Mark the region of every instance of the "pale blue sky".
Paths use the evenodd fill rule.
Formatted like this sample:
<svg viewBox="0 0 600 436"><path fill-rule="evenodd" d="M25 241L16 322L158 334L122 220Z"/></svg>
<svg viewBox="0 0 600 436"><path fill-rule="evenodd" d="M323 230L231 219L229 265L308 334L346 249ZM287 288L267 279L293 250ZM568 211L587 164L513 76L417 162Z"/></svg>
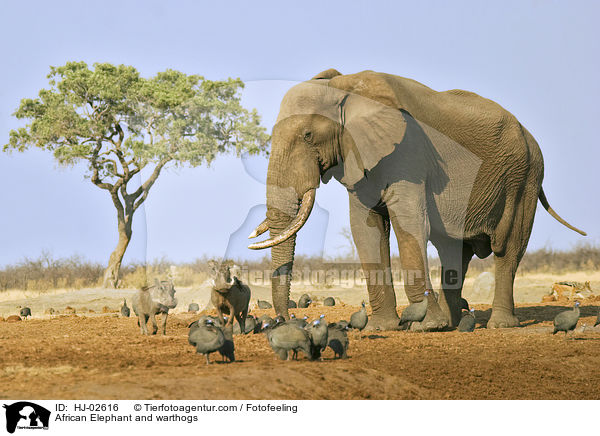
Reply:
<svg viewBox="0 0 600 436"><path fill-rule="evenodd" d="M556 223L540 206L529 248L568 248L580 241L600 242L598 191L599 148L595 130L600 117L599 52L599 6L598 2L518 1L489 2L471 1L391 2L303 1L291 6L280 2L159 2L107 1L91 3L71 1L3 3L0 54L4 67L0 72L0 143L6 143L9 130L20 125L12 115L22 97L35 97L39 89L47 86L48 67L74 60L131 64L146 76L171 68L216 79L239 77L247 83L244 104L259 109L266 127L272 127L281 97L290 86L332 66L345 74L371 69L413 78L437 90L463 88L497 101L516 116L538 140L546 160L544 188L552 206L569 222L589 232L586 239ZM223 156L209 168L171 170L164 173L151 192L143 214L136 215L133 241L124 261L165 256L176 261L191 260L202 255L256 257L269 253L246 250L245 236L262 220L265 186L246 173L242 160ZM82 178L83 168L57 168L50 156L36 150L21 154L0 154L0 266L49 250L58 257L78 253L91 260L106 261L116 242L116 215L107 194ZM320 205L299 237L297 252L335 254L345 242L337 232L348 224L346 191L334 181L318 189L316 202ZM266 161L252 158L247 164L258 181L266 169Z"/></svg>

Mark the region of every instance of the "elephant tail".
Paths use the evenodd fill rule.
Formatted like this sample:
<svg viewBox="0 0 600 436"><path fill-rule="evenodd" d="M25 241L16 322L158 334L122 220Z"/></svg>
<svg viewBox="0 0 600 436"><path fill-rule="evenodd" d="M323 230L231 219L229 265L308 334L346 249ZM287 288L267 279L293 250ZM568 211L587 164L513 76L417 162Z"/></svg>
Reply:
<svg viewBox="0 0 600 436"><path fill-rule="evenodd" d="M582 235L583 236L587 236L587 233L571 225L562 218L551 208L543 190L543 188L540 189L539 197L538 197L541 203L548 213L559 222L570 229Z"/></svg>

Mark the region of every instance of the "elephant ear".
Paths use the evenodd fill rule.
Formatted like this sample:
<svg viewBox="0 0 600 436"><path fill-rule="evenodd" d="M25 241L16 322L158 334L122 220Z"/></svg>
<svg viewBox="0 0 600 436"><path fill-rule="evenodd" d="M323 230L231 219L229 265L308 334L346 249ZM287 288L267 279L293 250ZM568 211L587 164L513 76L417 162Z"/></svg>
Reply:
<svg viewBox="0 0 600 436"><path fill-rule="evenodd" d="M344 127L342 143L342 153L344 157L343 171L344 173L340 181L349 188L359 182L387 156L391 154L404 139L407 125L401 110L393 103L394 97L392 91L380 86L373 89L373 84L366 80L357 80L356 75L336 77L329 82L329 86L346 91L346 96L340 105L341 121Z"/></svg>

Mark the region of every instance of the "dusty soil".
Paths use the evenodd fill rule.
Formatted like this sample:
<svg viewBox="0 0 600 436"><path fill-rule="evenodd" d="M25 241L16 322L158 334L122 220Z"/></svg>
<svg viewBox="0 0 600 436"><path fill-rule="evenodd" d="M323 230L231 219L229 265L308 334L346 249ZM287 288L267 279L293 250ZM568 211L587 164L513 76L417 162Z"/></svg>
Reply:
<svg viewBox="0 0 600 436"><path fill-rule="evenodd" d="M204 359L187 342L187 325L199 315L177 314L170 317L166 336L141 337L134 318L122 318L115 314L61 316L10 323L0 321L0 397L14 399L307 399L600 399L600 327L593 328L599 302L582 306L582 317L572 338L565 341L564 334L552 335L552 318L567 307L556 304L520 305L516 311L524 327L505 330L488 330L482 327L490 316L490 306L475 305L478 327L474 333L447 332L438 333L383 332L376 334L350 332L349 360L332 360L333 354L328 348L321 362L310 362L302 356L300 361L278 361L261 334L235 337L236 362L230 364L216 363L207 366ZM358 307L352 306L326 308L319 306L293 310L298 315L307 315L312 318L322 313L331 321L349 317ZM212 355L210 361L220 360L220 356ZM267 312L256 310L257 315Z"/></svg>

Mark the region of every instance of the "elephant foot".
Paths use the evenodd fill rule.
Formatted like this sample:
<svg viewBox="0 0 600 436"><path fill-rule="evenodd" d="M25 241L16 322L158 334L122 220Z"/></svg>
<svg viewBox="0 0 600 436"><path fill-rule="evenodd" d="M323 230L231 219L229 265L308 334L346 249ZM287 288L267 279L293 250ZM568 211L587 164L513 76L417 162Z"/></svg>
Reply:
<svg viewBox="0 0 600 436"><path fill-rule="evenodd" d="M416 322L412 323L410 327L410 331L430 332L447 330L449 326L449 320L443 313L435 314L428 312L425 318L422 322Z"/></svg>
<svg viewBox="0 0 600 436"><path fill-rule="evenodd" d="M513 313L495 310L492 310L492 314L487 324L488 329L502 328L506 328L519 327L520 323L517 317Z"/></svg>
<svg viewBox="0 0 600 436"><path fill-rule="evenodd" d="M367 324L364 330L369 331L385 331L400 330L399 321L398 315L384 316L373 315L369 319Z"/></svg>
<svg viewBox="0 0 600 436"><path fill-rule="evenodd" d="M430 295L427 312L425 318L420 322L415 322L411 324L410 329L412 331L422 331L428 332L448 330L450 323L449 318L436 301Z"/></svg>

